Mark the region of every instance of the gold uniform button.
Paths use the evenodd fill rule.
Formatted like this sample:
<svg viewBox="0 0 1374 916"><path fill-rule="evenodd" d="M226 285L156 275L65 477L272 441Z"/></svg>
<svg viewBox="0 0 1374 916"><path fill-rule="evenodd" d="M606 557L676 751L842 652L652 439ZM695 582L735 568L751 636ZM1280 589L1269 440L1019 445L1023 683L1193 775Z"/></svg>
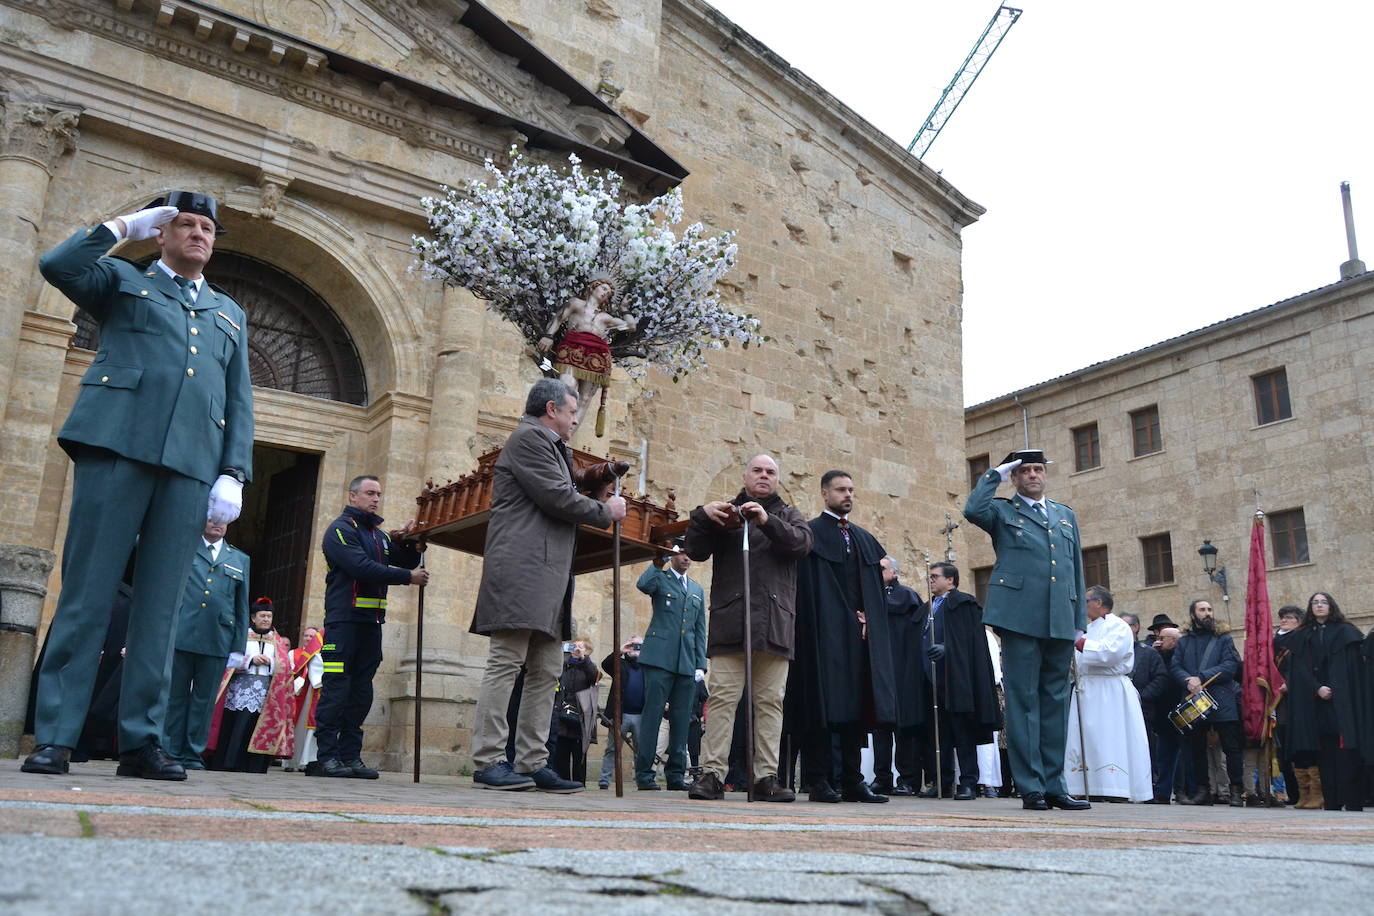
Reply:
<svg viewBox="0 0 1374 916"><path fill-rule="evenodd" d="M141 295L145 295L144 296L148 295L148 291L145 289L146 290L141 290Z"/></svg>
<svg viewBox="0 0 1374 916"><path fill-rule="evenodd" d="M192 319L196 318L197 316L196 312L193 309L189 314Z"/></svg>
<svg viewBox="0 0 1374 916"><path fill-rule="evenodd" d="M200 606L204 608L205 607L208 605L204 602L202 602Z"/></svg>
<svg viewBox="0 0 1374 916"><path fill-rule="evenodd" d="M190 346L190 354L194 355L198 354L198 350L196 346Z"/></svg>
<svg viewBox="0 0 1374 916"><path fill-rule="evenodd" d="M1053 560L1051 562L1052 567L1053 566L1057 565L1057 561Z"/></svg>
<svg viewBox="0 0 1374 916"><path fill-rule="evenodd" d="M1056 549L1054 544L1051 544L1051 550L1052 550Z"/></svg>
<svg viewBox="0 0 1374 916"><path fill-rule="evenodd" d="M198 335L198 329L194 327L190 329L190 331L191 335L196 336L194 335Z"/></svg>
<svg viewBox="0 0 1374 916"><path fill-rule="evenodd" d="M204 594L209 595L211 594L211 591L207 589L207 590L204 591Z"/></svg>
<svg viewBox="0 0 1374 916"><path fill-rule="evenodd" d="M226 421L222 418L219 422L222 427L226 426Z"/></svg>
<svg viewBox="0 0 1374 916"><path fill-rule="evenodd" d="M102 376L101 381L103 383L105 383L109 381L109 377L107 376Z"/></svg>
<svg viewBox="0 0 1374 916"><path fill-rule="evenodd" d="M188 368L187 371L187 375L191 377L192 377L196 374L195 373L193 368Z"/></svg>
<svg viewBox="0 0 1374 916"><path fill-rule="evenodd" d="M1052 576L1051 578L1051 582L1055 582L1056 581L1056 577Z"/></svg>
<svg viewBox="0 0 1374 916"><path fill-rule="evenodd" d="M999 584L1004 584L1005 580L1003 579L999 579Z"/></svg>

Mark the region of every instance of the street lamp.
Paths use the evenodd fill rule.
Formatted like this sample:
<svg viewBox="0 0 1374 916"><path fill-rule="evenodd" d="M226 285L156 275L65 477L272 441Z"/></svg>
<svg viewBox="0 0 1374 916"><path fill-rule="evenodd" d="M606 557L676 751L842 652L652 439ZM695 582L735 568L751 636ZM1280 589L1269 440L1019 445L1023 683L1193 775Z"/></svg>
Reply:
<svg viewBox="0 0 1374 916"><path fill-rule="evenodd" d="M1219 550L1209 539L1204 539L1203 547L1199 548L1198 553L1202 558L1203 570L1210 580L1219 585L1223 593L1223 601L1229 602L1229 594L1227 572L1225 565L1218 568L1217 561Z"/></svg>

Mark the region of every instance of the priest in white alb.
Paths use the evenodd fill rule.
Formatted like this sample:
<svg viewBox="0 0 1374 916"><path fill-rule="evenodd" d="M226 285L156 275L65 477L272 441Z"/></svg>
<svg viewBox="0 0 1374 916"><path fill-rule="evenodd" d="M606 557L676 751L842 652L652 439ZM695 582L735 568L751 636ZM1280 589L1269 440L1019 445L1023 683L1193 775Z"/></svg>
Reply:
<svg viewBox="0 0 1374 916"><path fill-rule="evenodd" d="M1153 797L1150 752L1138 694L1130 678L1134 662L1134 640L1129 625L1112 613L1113 601L1110 591L1099 586L1090 586L1086 593L1088 629L1075 643L1075 685L1072 692L1065 757L1065 782L1069 791L1087 796L1144 801Z"/></svg>

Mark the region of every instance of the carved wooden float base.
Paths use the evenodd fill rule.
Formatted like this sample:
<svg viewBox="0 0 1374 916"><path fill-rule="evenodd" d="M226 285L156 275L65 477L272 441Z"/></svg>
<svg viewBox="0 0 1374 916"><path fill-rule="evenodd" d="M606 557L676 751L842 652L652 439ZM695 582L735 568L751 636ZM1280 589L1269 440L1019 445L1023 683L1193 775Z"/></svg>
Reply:
<svg viewBox="0 0 1374 916"><path fill-rule="evenodd" d="M479 457L477 471L437 487L430 480L417 499L416 525L412 535L427 542L477 555L483 555L489 521L495 462L500 453L498 449ZM680 520L670 491L669 506L660 506L643 497L622 493L627 503L627 514L621 525L621 566L645 562L670 549L673 539L686 531L687 519ZM612 528L579 527L572 573L579 574L608 569L612 566L613 542ZM581 470L608 460L573 448L574 469Z"/></svg>

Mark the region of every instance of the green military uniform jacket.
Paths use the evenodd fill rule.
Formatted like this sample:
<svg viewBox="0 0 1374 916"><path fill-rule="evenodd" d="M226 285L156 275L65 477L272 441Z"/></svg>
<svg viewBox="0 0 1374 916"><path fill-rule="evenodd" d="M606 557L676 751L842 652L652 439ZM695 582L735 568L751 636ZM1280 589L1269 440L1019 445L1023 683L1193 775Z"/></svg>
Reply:
<svg viewBox="0 0 1374 916"><path fill-rule="evenodd" d="M653 612L639 658L640 665L659 668L678 675L692 676L698 670L707 668L705 594L700 584L688 579L684 588L677 574L665 567L661 569L650 565L638 579L637 588L652 599Z"/></svg>
<svg viewBox="0 0 1374 916"><path fill-rule="evenodd" d="M252 394L248 362L248 329L244 310L225 293L204 283L195 305L186 304L175 281L154 263L143 269L119 258L101 257L117 240L107 227L100 226L78 232L41 258L40 269L45 278L100 324L100 347L93 364L83 378L75 406L59 434L59 442L74 457L79 446L91 446L212 484L223 468L239 468L250 478L253 440Z"/></svg>
<svg viewBox="0 0 1374 916"><path fill-rule="evenodd" d="M231 651L243 651L249 624L249 557L222 539L217 560L211 561L211 552L202 539L194 557L178 616L175 650L227 659Z"/></svg>
<svg viewBox="0 0 1374 916"><path fill-rule="evenodd" d="M1001 478L995 469L983 474L968 498L963 515L991 536L996 555L983 616L984 624L1037 638L1074 639L1076 631L1086 630L1085 587L1078 523L1071 507L1046 499L1048 521L1042 521L1038 512L1017 495L1009 499L994 497Z"/></svg>

